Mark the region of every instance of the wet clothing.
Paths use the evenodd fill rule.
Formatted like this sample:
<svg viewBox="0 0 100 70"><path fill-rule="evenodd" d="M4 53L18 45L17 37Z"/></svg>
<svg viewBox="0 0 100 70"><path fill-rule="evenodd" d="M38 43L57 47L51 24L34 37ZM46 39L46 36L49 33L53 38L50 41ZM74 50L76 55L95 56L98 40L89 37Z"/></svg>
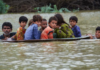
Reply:
<svg viewBox="0 0 100 70"><path fill-rule="evenodd" d="M42 31L41 35L41 39L53 39L53 29L49 26L47 27Z"/></svg>
<svg viewBox="0 0 100 70"><path fill-rule="evenodd" d="M29 26L26 31L24 35L24 40L25 40L38 39L39 39L39 38L38 25L37 24L33 24Z"/></svg>
<svg viewBox="0 0 100 70"><path fill-rule="evenodd" d="M75 37L72 30L68 24L64 23L65 24L62 24L60 28L56 28L54 32L57 34L57 38L74 38Z"/></svg>
<svg viewBox="0 0 100 70"><path fill-rule="evenodd" d="M11 34L10 32L10 37L14 36L16 33L17 32L12 32ZM3 34L0 36L0 39L4 39L5 38Z"/></svg>
<svg viewBox="0 0 100 70"><path fill-rule="evenodd" d="M15 40L24 40L24 36L26 29L24 29L21 27L20 26L17 30L17 32L15 36L12 38Z"/></svg>
<svg viewBox="0 0 100 70"><path fill-rule="evenodd" d="M41 38L41 34L42 32L41 27L38 31L39 35L39 40Z"/></svg>
<svg viewBox="0 0 100 70"><path fill-rule="evenodd" d="M72 29L75 37L81 37L81 33L80 28L79 26L75 25Z"/></svg>

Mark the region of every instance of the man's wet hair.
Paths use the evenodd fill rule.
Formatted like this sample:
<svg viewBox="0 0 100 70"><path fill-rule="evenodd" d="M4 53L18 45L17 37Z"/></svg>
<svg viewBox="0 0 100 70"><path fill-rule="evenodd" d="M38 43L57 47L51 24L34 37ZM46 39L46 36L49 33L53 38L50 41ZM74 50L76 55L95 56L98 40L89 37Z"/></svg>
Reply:
<svg viewBox="0 0 100 70"><path fill-rule="evenodd" d="M4 26L8 26L12 29L13 26L12 25L10 22L5 22L2 24L2 28L3 30Z"/></svg>
<svg viewBox="0 0 100 70"><path fill-rule="evenodd" d="M71 16L69 19L69 21L72 20L76 21L76 24L78 22L78 18L75 16Z"/></svg>
<svg viewBox="0 0 100 70"><path fill-rule="evenodd" d="M96 31L100 30L100 26L99 25L96 29Z"/></svg>
<svg viewBox="0 0 100 70"><path fill-rule="evenodd" d="M21 16L19 19L19 23L23 22L21 21L27 22L28 20L28 18L24 16Z"/></svg>

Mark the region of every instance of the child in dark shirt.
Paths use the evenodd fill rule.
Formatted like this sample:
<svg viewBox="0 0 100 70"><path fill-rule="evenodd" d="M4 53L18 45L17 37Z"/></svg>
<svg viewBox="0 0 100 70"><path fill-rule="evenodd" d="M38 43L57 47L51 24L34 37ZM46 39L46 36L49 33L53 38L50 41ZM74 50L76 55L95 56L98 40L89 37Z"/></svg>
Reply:
<svg viewBox="0 0 100 70"><path fill-rule="evenodd" d="M72 31L73 31L75 37L81 37L81 34L80 27L76 25L78 21L78 18L76 16L72 16L69 18L69 22L72 27Z"/></svg>

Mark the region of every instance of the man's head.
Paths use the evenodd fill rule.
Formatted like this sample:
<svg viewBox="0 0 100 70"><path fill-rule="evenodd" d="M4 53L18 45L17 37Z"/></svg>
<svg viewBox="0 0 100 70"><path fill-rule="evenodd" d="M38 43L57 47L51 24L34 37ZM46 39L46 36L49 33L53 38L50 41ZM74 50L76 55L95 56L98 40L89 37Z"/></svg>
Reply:
<svg viewBox="0 0 100 70"><path fill-rule="evenodd" d="M49 22L49 26L54 29L56 28L57 23L58 19L54 16L52 17L50 17Z"/></svg>
<svg viewBox="0 0 100 70"><path fill-rule="evenodd" d="M96 29L96 31L95 35L97 39L100 39L100 27L99 25Z"/></svg>
<svg viewBox="0 0 100 70"><path fill-rule="evenodd" d="M19 22L20 26L24 28L26 25L28 20L27 17L23 16L22 15L19 19Z"/></svg>
<svg viewBox="0 0 100 70"><path fill-rule="evenodd" d="M9 35L12 30L12 24L9 22L4 22L2 25L2 30L4 33L4 35Z"/></svg>
<svg viewBox="0 0 100 70"><path fill-rule="evenodd" d="M33 18L33 22L38 25L38 28L40 26L42 21L42 17L39 15L34 15Z"/></svg>
<svg viewBox="0 0 100 70"><path fill-rule="evenodd" d="M45 19L43 19L41 24L41 28L44 29L47 27L47 20Z"/></svg>
<svg viewBox="0 0 100 70"><path fill-rule="evenodd" d="M69 22L73 28L77 23L78 21L78 18L75 16L71 16L69 19Z"/></svg>

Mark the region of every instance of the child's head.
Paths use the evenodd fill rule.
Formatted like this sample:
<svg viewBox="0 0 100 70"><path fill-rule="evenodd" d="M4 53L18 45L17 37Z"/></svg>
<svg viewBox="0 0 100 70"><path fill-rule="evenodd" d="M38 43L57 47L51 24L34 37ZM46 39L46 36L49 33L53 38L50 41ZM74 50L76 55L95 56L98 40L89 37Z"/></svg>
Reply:
<svg viewBox="0 0 100 70"><path fill-rule="evenodd" d="M4 22L2 25L2 30L4 33L4 35L9 35L12 30L12 24L9 22Z"/></svg>
<svg viewBox="0 0 100 70"><path fill-rule="evenodd" d="M34 15L33 18L33 22L38 25L38 28L40 26L42 21L42 17L39 15Z"/></svg>
<svg viewBox="0 0 100 70"><path fill-rule="evenodd" d="M56 27L58 19L54 16L52 17L50 17L49 22L48 22L50 27L54 29Z"/></svg>
<svg viewBox="0 0 100 70"><path fill-rule="evenodd" d="M47 27L47 20L45 19L43 19L41 24L41 28L44 29Z"/></svg>
<svg viewBox="0 0 100 70"><path fill-rule="evenodd" d="M62 23L66 23L63 18L61 14L56 14L55 16L58 20L57 25L59 25L59 27Z"/></svg>
<svg viewBox="0 0 100 70"><path fill-rule="evenodd" d="M28 20L27 17L23 16L22 15L19 19L19 22L20 26L24 28L26 25Z"/></svg>
<svg viewBox="0 0 100 70"><path fill-rule="evenodd" d="M78 20L79 19L75 16L71 16L69 19L69 22L72 27L73 27L77 24Z"/></svg>
<svg viewBox="0 0 100 70"><path fill-rule="evenodd" d="M29 19L28 28L31 24L32 26L33 20L34 19L31 19L30 21Z"/></svg>
<svg viewBox="0 0 100 70"><path fill-rule="evenodd" d="M95 35L97 39L100 39L100 27L99 25L96 29L96 31Z"/></svg>

